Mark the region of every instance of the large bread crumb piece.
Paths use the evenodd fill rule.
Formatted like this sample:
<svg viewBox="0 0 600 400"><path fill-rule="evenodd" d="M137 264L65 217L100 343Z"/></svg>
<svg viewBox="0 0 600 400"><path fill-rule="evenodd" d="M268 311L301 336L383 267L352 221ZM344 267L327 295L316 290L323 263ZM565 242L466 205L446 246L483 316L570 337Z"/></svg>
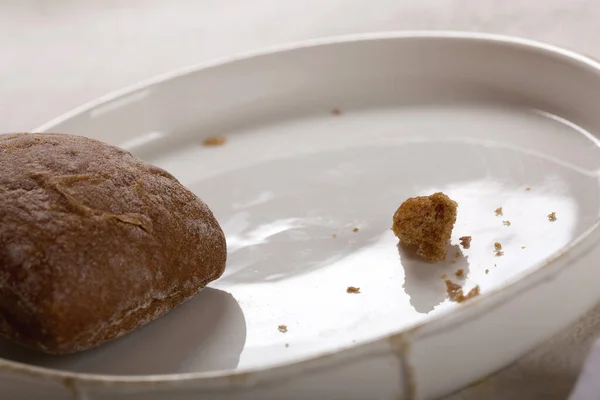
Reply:
<svg viewBox="0 0 600 400"><path fill-rule="evenodd" d="M427 196L422 196L408 199L398 208L393 217L393 223L392 230L403 245L413 246L417 248L417 254L429 261L436 262L445 259L447 247L457 215L458 204L442 192Z"/></svg>

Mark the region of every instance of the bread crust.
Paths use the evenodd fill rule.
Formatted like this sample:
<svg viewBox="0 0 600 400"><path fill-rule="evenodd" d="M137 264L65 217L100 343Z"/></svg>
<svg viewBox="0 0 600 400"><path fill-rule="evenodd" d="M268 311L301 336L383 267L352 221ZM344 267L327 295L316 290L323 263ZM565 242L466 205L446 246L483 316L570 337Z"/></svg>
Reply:
<svg viewBox="0 0 600 400"><path fill-rule="evenodd" d="M122 149L80 136L55 134L0 135L0 336L45 353L63 354L86 350L125 334L157 318L196 294L200 289L223 273L226 261L226 242L223 232L209 208L166 171L141 161Z"/></svg>

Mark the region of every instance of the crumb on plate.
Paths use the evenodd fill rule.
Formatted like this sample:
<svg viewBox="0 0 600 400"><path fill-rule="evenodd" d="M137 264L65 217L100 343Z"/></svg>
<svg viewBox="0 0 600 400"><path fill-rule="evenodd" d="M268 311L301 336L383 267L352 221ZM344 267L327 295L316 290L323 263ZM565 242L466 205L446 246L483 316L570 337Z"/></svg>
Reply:
<svg viewBox="0 0 600 400"><path fill-rule="evenodd" d="M488 274L489 273L489 269L486 269L485 272L485 274Z"/></svg>
<svg viewBox="0 0 600 400"><path fill-rule="evenodd" d="M460 244L461 244L463 248L468 249L470 248L472 237L470 236L464 236L459 238Z"/></svg>
<svg viewBox="0 0 600 400"><path fill-rule="evenodd" d="M495 255L496 257L500 257L504 255L504 250L503 252L501 243L497 242L494 243Z"/></svg>
<svg viewBox="0 0 600 400"><path fill-rule="evenodd" d="M347 286L347 293L354 294L360 294L360 287L349 286L348 288Z"/></svg>
<svg viewBox="0 0 600 400"><path fill-rule="evenodd" d="M452 298L457 295L458 291L462 292L462 287L459 285L455 283L450 280L445 280L447 294Z"/></svg>
<svg viewBox="0 0 600 400"><path fill-rule="evenodd" d="M356 232L354 233L359 232L359 228L358 227L354 227L356 228L353 228L353 232Z"/></svg>
<svg viewBox="0 0 600 400"><path fill-rule="evenodd" d="M529 187L528 187L524 190L529 191L532 189Z"/></svg>
<svg viewBox="0 0 600 400"><path fill-rule="evenodd" d="M341 111L339 108L334 108L331 110L331 114L337 116L341 115L342 112Z"/></svg>
<svg viewBox="0 0 600 400"><path fill-rule="evenodd" d="M509 227L507 226L511 226L511 222L508 220L504 221L503 220L503 225Z"/></svg>
<svg viewBox="0 0 600 400"><path fill-rule="evenodd" d="M473 288L464 296L463 288L459 285L449 280L445 280L446 288L447 293L451 300L456 302L461 303L480 294L480 289L478 285Z"/></svg>
<svg viewBox="0 0 600 400"><path fill-rule="evenodd" d="M392 230L402 244L416 247L418 255L431 262L437 262L445 259L449 240L456 220L458 204L443 193L439 192L428 196L422 196L406 199L394 213Z"/></svg>
<svg viewBox="0 0 600 400"><path fill-rule="evenodd" d="M554 212L552 212L547 216L549 221L552 222L556 221L557 220L556 213Z"/></svg>
<svg viewBox="0 0 600 400"><path fill-rule="evenodd" d="M220 146L225 144L226 140L226 138L222 136L212 136L214 137L209 137L204 139L203 144L205 146Z"/></svg>
<svg viewBox="0 0 600 400"><path fill-rule="evenodd" d="M502 207L500 207L495 210L495 215L497 216L501 216L503 215L503 211Z"/></svg>
<svg viewBox="0 0 600 400"><path fill-rule="evenodd" d="M337 234L333 233L332 236L332 238L337 238Z"/></svg>
<svg viewBox="0 0 600 400"><path fill-rule="evenodd" d="M455 302L461 303L474 297L480 294L480 289L478 285L473 288L465 295L461 286L449 280L445 281L447 293L450 299Z"/></svg>
<svg viewBox="0 0 600 400"><path fill-rule="evenodd" d="M464 301L468 300L479 295L480 293L480 289L478 285L474 287L465 295L459 296L455 301L459 302L460 303Z"/></svg>
<svg viewBox="0 0 600 400"><path fill-rule="evenodd" d="M280 325L279 324L278 329L281 333L286 333L288 330L286 325Z"/></svg>
<svg viewBox="0 0 600 400"><path fill-rule="evenodd" d="M464 274L464 270L462 269L458 269L455 273L456 276L459 277L463 275Z"/></svg>

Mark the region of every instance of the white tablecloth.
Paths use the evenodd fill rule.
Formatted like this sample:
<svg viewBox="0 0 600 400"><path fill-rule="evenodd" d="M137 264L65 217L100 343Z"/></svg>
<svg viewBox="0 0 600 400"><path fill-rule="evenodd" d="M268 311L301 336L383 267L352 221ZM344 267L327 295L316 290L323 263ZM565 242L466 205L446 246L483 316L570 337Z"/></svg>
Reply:
<svg viewBox="0 0 600 400"><path fill-rule="evenodd" d="M432 29L482 31L522 36L556 44L600 58L600 1L586 0L217 0L0 0L0 131L26 131L74 107L105 93L176 68L269 45L324 36L375 31ZM518 362L478 385L453 395L449 399L564 399L568 394L594 338L600 334L600 306L575 325Z"/></svg>

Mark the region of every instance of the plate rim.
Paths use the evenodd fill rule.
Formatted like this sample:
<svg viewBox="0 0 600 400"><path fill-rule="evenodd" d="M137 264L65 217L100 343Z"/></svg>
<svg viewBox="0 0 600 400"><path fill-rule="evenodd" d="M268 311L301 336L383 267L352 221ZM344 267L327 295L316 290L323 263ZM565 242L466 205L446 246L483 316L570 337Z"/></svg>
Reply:
<svg viewBox="0 0 600 400"><path fill-rule="evenodd" d="M578 259L592 243L594 238L600 235L600 218L597 218L591 227L558 252L536 264L530 270L517 275L500 287L491 290L480 298L476 298L463 305L460 309L456 308L411 327L388 333L374 339L356 344L351 347L314 355L262 368L152 375L119 375L84 373L53 369L0 358L0 373L5 371L56 382L72 389L75 383L90 385L160 386L176 383L207 383L216 384L215 390L223 384L227 387L237 383L244 385L266 380L270 381L321 366L324 359L335 354L345 354L354 350L368 350L369 346L385 341L406 340L414 334L429 336L476 318L488 309L480 306L483 302L498 303L507 297L515 297L537 285L568 259ZM57 125L86 112L115 100L173 79L236 62L273 54L309 48L347 43L386 40L417 40L422 39L476 41L510 45L530 51L551 54L576 62L593 70L600 76L600 63L594 59L566 48L529 39L507 35L461 31L430 30L391 31L342 35L299 41L267 47L192 65L167 72L111 92L83 104L33 129L31 133L45 133ZM403 346L397 351L404 355L405 350ZM366 356L375 354L371 351Z"/></svg>

